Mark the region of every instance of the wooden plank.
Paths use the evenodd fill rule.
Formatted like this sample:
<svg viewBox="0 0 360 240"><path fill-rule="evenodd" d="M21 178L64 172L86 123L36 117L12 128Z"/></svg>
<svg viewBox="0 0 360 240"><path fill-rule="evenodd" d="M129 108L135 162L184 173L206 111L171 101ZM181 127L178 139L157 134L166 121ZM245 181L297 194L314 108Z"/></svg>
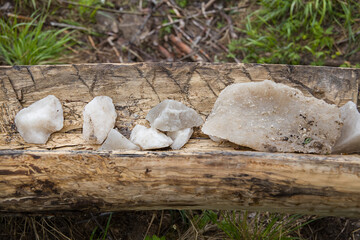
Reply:
<svg viewBox="0 0 360 240"><path fill-rule="evenodd" d="M360 69L278 65L240 64L170 63L138 63L134 64L86 64L76 65L0 67L0 212L38 212L77 211L112 211L128 209L200 208L233 209L243 208L257 210L296 212L329 215L360 216L359 155L329 156L251 152L242 150L231 144L217 144L210 141L198 129L190 143L181 151L125 152L96 152L98 146L86 144L81 138L82 116L83 107L95 96L106 95L113 99L118 115L116 125L127 137L135 124L147 124L144 117L150 109L162 100L169 98L179 100L198 111L205 118L209 114L220 91L231 83L257 81L268 79L298 88L306 94L320 98L340 106L350 100L357 103ZM14 116L20 109L50 94L57 96L63 104L65 121L63 131L54 134L46 145L36 145L25 143L15 130Z"/></svg>

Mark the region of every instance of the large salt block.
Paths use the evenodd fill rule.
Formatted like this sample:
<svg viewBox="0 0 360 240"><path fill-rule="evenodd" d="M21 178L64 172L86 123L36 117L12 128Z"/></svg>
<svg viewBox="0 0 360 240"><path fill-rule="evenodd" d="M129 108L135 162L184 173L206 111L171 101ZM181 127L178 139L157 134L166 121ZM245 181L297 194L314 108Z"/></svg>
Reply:
<svg viewBox="0 0 360 240"><path fill-rule="evenodd" d="M63 111L62 106L59 100L53 95L50 95L34 103L18 112L15 118L15 123L18 131L25 141L29 143L41 144L45 144L52 133L61 130L63 127Z"/></svg>
<svg viewBox="0 0 360 240"><path fill-rule="evenodd" d="M153 128L148 128L144 126L140 125L136 125L133 129L131 133L130 138L131 141L145 150L156 149L164 148L169 146L173 143L172 139L164 134Z"/></svg>
<svg viewBox="0 0 360 240"><path fill-rule="evenodd" d="M282 152L324 153L330 153L336 140L340 135L342 124L340 117L340 111L337 106L328 104L322 100L311 97L304 96L301 91L282 84L278 84L268 80L261 82L242 83L230 85L223 90L216 101L212 111L202 128L202 130L205 134L228 140L239 145L245 146L259 151Z"/></svg>
<svg viewBox="0 0 360 240"><path fill-rule="evenodd" d="M187 129L182 129L177 131L171 132L167 132L167 134L173 141L173 142L170 147L175 150L177 150L184 146L189 140L191 136L193 133L193 129L191 128L185 128Z"/></svg>
<svg viewBox="0 0 360 240"><path fill-rule="evenodd" d="M106 138L110 130L114 128L115 122L117 116L114 105L111 98L106 96L97 96L85 106L83 113L83 138L91 143L102 144Z"/></svg>
<svg viewBox="0 0 360 240"><path fill-rule="evenodd" d="M150 110L146 117L146 118L150 123L151 127L158 129L162 131L177 131L182 129L189 128L202 125L203 121L201 117L195 110L188 107L182 103L174 100L165 100L160 103Z"/></svg>
<svg viewBox="0 0 360 240"><path fill-rule="evenodd" d="M117 130L115 129L111 129L106 139L102 145L99 149L100 150L140 150L140 147L136 145L129 140L124 136Z"/></svg>
<svg viewBox="0 0 360 240"><path fill-rule="evenodd" d="M333 150L334 153L347 153L360 152L360 113L358 112L356 104L350 101L340 108L341 115L342 121L343 119L344 124L341 131L341 137L337 140Z"/></svg>

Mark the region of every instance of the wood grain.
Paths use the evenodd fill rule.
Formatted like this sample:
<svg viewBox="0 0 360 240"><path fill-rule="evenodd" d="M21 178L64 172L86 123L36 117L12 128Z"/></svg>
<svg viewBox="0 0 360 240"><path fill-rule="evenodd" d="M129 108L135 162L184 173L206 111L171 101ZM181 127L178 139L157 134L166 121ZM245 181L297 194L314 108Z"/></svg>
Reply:
<svg viewBox="0 0 360 240"><path fill-rule="evenodd" d="M349 216L360 216L360 155L339 155L329 156L294 154L266 153L247 151L229 143L223 144L213 143L197 129L192 140L184 149L177 151L166 150L147 152L97 152L99 146L86 144L81 137L82 109L94 96L105 95L113 99L118 115L116 125L125 136L129 136L131 129L137 124L147 124L144 118L150 109L164 99L176 99L197 110L205 118L209 114L218 95L227 85L240 82L259 81L268 79L298 88L305 93L340 106L351 100L357 103L360 69L278 65L239 64L167 63L138 63L134 64L84 64L76 65L0 67L0 213L54 213L62 211L112 211L132 209L205 209L244 209ZM50 94L57 96L63 104L65 122L62 132L53 134L46 145L26 144L15 130L14 117L19 110Z"/></svg>

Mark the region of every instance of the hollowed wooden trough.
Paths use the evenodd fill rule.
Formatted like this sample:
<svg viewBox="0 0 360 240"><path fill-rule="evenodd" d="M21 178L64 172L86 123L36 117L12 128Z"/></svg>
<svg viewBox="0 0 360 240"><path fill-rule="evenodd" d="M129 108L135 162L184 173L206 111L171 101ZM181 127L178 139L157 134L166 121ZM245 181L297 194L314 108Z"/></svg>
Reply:
<svg viewBox="0 0 360 240"><path fill-rule="evenodd" d="M150 109L164 99L176 99L195 109L205 118L209 114L220 91L232 83L264 80L268 79L298 88L307 94L341 106L350 100L357 103L360 74L360 69L277 65L239 64L159 63L138 63L134 64L81 64L77 65L0 67L0 213L22 213L93 212L158 209L246 209L264 211L293 212L323 215L360 216L360 156L355 154L349 155L328 155L269 153L245 150L231 144L219 144L211 141L197 129L191 141L181 150L106 152L97 151L98 146L85 144L81 136L83 107L95 96L106 95L113 99L118 115L116 126L127 137L136 123L146 124L145 116ZM13 119L19 110L50 94L57 96L63 104L65 121L63 130L52 135L46 145L36 145L25 143L16 131Z"/></svg>

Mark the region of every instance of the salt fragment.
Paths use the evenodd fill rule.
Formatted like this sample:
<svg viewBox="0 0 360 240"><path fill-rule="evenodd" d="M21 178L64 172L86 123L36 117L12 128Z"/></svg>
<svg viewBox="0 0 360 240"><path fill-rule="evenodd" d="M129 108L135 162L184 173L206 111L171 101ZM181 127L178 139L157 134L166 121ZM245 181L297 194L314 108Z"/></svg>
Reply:
<svg viewBox="0 0 360 240"><path fill-rule="evenodd" d="M97 96L85 106L83 113L83 138L91 143L101 144L105 139L110 131L110 130L114 128L115 122L117 116L114 105L111 98L106 96Z"/></svg>
<svg viewBox="0 0 360 240"><path fill-rule="evenodd" d="M59 100L53 95L50 95L34 103L18 112L15 118L15 124L20 134L26 142L30 143L41 144L45 144L52 133L61 130L63 127L63 111L62 106Z"/></svg>
<svg viewBox="0 0 360 240"><path fill-rule="evenodd" d="M99 149L100 150L126 150L124 149L133 150L140 150L140 148L125 137L117 130L115 129L111 129L106 139L102 145Z"/></svg>
<svg viewBox="0 0 360 240"><path fill-rule="evenodd" d="M333 153L349 153L360 152L360 113L358 112L356 104L350 101L340 108L341 116L342 120L344 124L341 131L341 135L337 141L333 149Z"/></svg>
<svg viewBox="0 0 360 240"><path fill-rule="evenodd" d="M175 150L177 150L184 146L189 140L191 136L193 133L193 129L191 128L185 128L187 129L182 129L177 131L169 132L167 132L167 134L173 141L173 142L170 147Z"/></svg>
<svg viewBox="0 0 360 240"><path fill-rule="evenodd" d="M169 137L164 134L153 128L148 128L144 126L140 125L136 125L133 129L131 133L130 138L131 141L145 150L154 149L164 148L170 146L173 142L173 140Z"/></svg>
<svg viewBox="0 0 360 240"><path fill-rule="evenodd" d="M146 117L146 118L150 123L151 127L158 129L162 131L177 131L182 129L189 128L202 125L203 121L201 117L195 110L188 107L182 103L174 100L165 100L160 103L150 110Z"/></svg>
<svg viewBox="0 0 360 240"><path fill-rule="evenodd" d="M214 106L212 112L201 129L205 134L228 140L234 143L261 151L282 152L325 153L330 153L336 140L340 135L342 124L340 117L340 111L337 106L328 104L322 100L311 97L304 96L301 91L282 84L278 84L268 80L261 82L241 83L228 86L221 92Z"/></svg>

